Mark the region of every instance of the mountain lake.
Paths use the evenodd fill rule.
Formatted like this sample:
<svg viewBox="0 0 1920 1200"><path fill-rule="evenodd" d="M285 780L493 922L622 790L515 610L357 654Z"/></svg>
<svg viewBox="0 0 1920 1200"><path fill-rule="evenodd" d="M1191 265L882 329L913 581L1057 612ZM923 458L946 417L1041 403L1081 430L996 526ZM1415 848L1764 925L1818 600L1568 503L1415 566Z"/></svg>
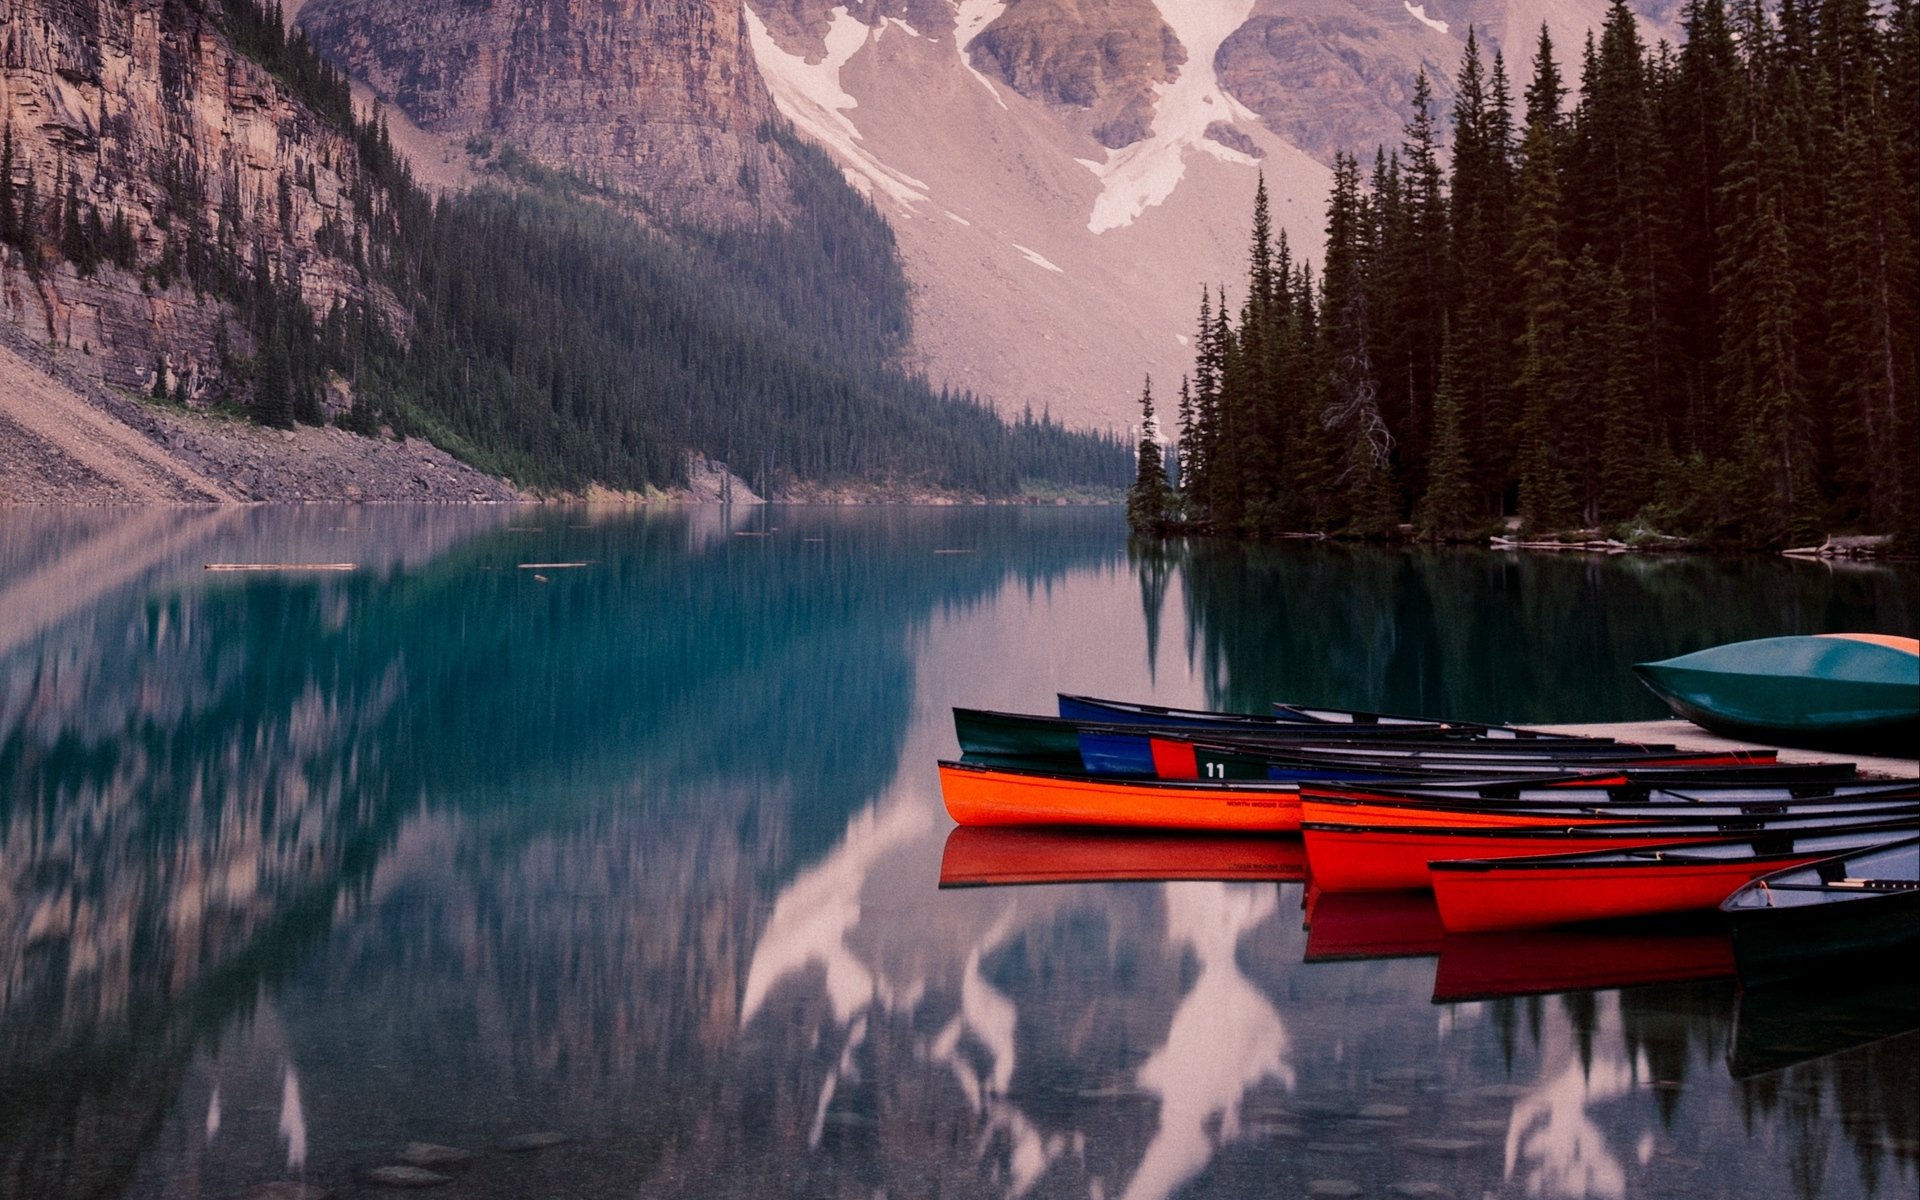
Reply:
<svg viewBox="0 0 1920 1200"><path fill-rule="evenodd" d="M1058 690L1252 712L1278 700L1488 721L1597 722L1662 716L1628 665L1739 638L1846 629L1920 631L1916 568L1713 557L1563 556L1308 545L1130 547L1118 508L302 507L0 511L0 1197L391 1197L407 1182L442 1197L965 1197L1159 1200L1172 1197L1913 1197L1920 1188L1920 994L1909 980L1748 996L1698 948L1703 933L1561 935L1470 945L1430 937L1431 912L1390 904L1309 915L1296 877L941 887L942 862L971 852L941 807L935 763L956 754L952 706L1050 713ZM206 565L329 564L343 569L206 570Z"/></svg>

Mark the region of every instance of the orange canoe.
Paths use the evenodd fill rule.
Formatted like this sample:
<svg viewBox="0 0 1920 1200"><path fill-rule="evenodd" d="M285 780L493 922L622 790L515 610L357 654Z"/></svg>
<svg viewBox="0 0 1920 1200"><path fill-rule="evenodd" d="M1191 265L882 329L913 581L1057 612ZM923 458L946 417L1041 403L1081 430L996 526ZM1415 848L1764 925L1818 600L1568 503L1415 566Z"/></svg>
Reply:
<svg viewBox="0 0 1920 1200"><path fill-rule="evenodd" d="M1056 774L942 761L938 767L944 804L954 822L966 826L1072 825L1247 833L1297 832L1300 827L1299 789L1291 784L1218 784L1129 780Z"/></svg>
<svg viewBox="0 0 1920 1200"><path fill-rule="evenodd" d="M1296 838L1083 831L1036 828L989 828L961 826L949 832L941 862L940 887L1051 883L1192 880L1300 882L1305 880L1304 850Z"/></svg>

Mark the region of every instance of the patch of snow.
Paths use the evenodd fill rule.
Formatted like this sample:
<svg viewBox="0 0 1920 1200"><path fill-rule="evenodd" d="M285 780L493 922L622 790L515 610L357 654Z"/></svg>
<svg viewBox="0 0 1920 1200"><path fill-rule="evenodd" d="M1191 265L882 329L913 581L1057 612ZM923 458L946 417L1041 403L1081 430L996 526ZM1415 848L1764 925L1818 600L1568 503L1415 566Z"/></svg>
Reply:
<svg viewBox="0 0 1920 1200"><path fill-rule="evenodd" d="M1029 262L1044 269L1057 273L1064 274L1063 269L1051 262L1034 250L1016 243L1012 243L1013 247Z"/></svg>
<svg viewBox="0 0 1920 1200"><path fill-rule="evenodd" d="M896 17L888 17L883 19L883 23L890 23L900 28L910 36L920 39L924 36L911 24Z"/></svg>
<svg viewBox="0 0 1920 1200"><path fill-rule="evenodd" d="M955 45L963 66L988 92L1002 109L1008 109L1007 104L991 80L972 65L968 52L971 42L1003 13L1006 7L1006 0L955 0Z"/></svg>
<svg viewBox="0 0 1920 1200"><path fill-rule="evenodd" d="M861 144L861 135L847 114L858 102L840 87L840 70L876 34L841 5L832 10L823 59L816 63L781 49L751 6L744 10L755 59L772 92L778 108L806 134L837 153L852 183L870 195L876 189L904 207L927 199L927 183L887 166Z"/></svg>
<svg viewBox="0 0 1920 1200"><path fill-rule="evenodd" d="M1407 0L1403 0L1403 6L1407 12L1423 24L1443 34L1450 32L1448 22L1430 17L1425 13L1426 6L1424 2L1416 5Z"/></svg>
<svg viewBox="0 0 1920 1200"><path fill-rule="evenodd" d="M949 210L944 213L948 219L964 227L970 227L972 222Z"/></svg>
<svg viewBox="0 0 1920 1200"><path fill-rule="evenodd" d="M1173 335L1177 343L1183 347L1188 345L1190 340L1187 335L1177 333Z"/></svg>
<svg viewBox="0 0 1920 1200"><path fill-rule="evenodd" d="M1128 226L1148 208L1164 203L1185 174L1185 154L1194 149L1227 162L1254 165L1255 159L1205 136L1208 127L1218 120L1244 120L1257 123L1256 116L1221 90L1212 65L1221 43L1250 17L1255 0L1155 0L1158 10L1187 52L1186 62L1172 83L1155 85L1156 109L1149 137L1120 149L1109 150L1103 163L1082 160L1103 183L1086 228L1093 233Z"/></svg>

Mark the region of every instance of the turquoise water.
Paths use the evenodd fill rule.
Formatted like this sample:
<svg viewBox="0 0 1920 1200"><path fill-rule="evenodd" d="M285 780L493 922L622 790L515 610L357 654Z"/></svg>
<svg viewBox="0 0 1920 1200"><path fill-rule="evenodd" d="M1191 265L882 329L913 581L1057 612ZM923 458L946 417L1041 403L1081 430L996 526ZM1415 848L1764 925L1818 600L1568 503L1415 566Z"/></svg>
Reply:
<svg viewBox="0 0 1920 1200"><path fill-rule="evenodd" d="M1421 916L1385 914L1371 958L1331 957L1307 941L1301 883L1150 882L940 889L949 832L933 764L953 752L952 705L1044 711L1057 689L1244 709L1277 699L1481 719L1606 720L1660 715L1626 665L1743 637L1855 627L1913 634L1920 621L1915 571L1743 559L1588 559L1291 547L1129 551L1118 512L1081 509L791 509L642 513L553 508L317 508L0 511L0 1197L236 1197L272 1180L300 1180L345 1196L394 1194L366 1180L414 1141L473 1151L435 1196L1914 1196L1920 1133L1920 999L1911 988L1742 998L1727 979L1580 988L1546 970L1555 955L1602 962L1594 946L1536 943L1477 958L1460 945L1391 944ZM351 573L206 572L208 562L354 562ZM1632 963L1686 948L1671 940L1610 950ZM536 1151L501 1147L531 1133L564 1138Z"/></svg>

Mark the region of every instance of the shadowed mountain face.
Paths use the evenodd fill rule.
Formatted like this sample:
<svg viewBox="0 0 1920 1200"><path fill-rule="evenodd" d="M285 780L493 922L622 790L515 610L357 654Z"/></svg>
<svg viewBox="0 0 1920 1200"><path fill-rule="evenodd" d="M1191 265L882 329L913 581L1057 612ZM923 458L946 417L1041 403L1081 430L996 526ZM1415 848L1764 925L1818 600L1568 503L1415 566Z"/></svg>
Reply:
<svg viewBox="0 0 1920 1200"><path fill-rule="evenodd" d="M443 4L372 0L312 0L301 7L300 20L323 52L364 79L423 128L460 140L480 136L499 138L546 166L640 194L664 214L730 224L780 218L787 212L785 158L761 128L777 114L752 61L739 6L705 0L675 0L671 3L530 3L514 0Z"/></svg>

